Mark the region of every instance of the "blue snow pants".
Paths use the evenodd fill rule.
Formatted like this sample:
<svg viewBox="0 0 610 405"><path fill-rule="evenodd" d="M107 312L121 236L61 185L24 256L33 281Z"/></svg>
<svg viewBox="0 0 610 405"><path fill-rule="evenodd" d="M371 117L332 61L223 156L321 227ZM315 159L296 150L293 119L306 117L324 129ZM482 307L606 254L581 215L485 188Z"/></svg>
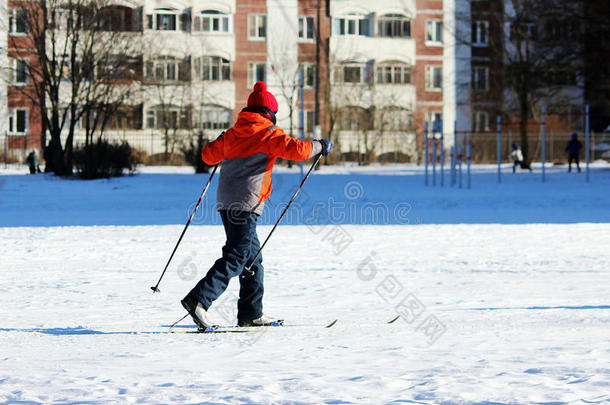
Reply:
<svg viewBox="0 0 610 405"><path fill-rule="evenodd" d="M256 226L258 215L251 212L219 210L226 235L226 242L222 249L222 257L217 260L207 273L188 294L199 301L207 311L212 304L226 289L231 278L239 276L240 287L237 316L239 320L251 320L261 317L263 313L262 300L264 291L263 282L264 271L262 264L262 255L259 255L256 261L251 267L255 275L242 275L243 268L254 258L260 247L256 231Z"/></svg>

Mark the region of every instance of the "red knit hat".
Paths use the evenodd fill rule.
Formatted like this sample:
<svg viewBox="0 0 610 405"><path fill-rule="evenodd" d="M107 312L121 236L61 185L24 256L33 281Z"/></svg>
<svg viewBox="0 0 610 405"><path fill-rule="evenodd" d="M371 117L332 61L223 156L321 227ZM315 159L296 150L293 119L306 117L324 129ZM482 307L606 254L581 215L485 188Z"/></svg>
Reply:
<svg viewBox="0 0 610 405"><path fill-rule="evenodd" d="M254 86L253 92L249 96L247 102L247 107L256 106L260 106L267 107L275 113L278 111L278 104L275 97L271 93L266 90L266 85L263 81L258 81Z"/></svg>

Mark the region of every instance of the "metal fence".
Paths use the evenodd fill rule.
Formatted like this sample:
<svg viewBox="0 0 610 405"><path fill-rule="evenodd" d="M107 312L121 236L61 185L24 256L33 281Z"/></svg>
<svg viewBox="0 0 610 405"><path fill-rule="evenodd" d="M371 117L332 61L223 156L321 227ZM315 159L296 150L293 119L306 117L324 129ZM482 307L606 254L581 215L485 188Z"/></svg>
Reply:
<svg viewBox="0 0 610 405"><path fill-rule="evenodd" d="M485 132L483 133L466 133L458 134L458 144L464 145L468 144L472 145L472 160L476 163L497 163L497 133L493 132ZM565 150L573 132L563 132L547 131L545 143L546 149L546 154L545 161L558 164L566 163L568 156ZM521 142L520 133L513 131L506 131L502 133L501 142L501 160L505 162L512 161L510 154L513 143L517 144L522 147ZM535 162L540 162L542 159L542 137L541 133L528 133L528 147L530 159ZM608 135L591 133L590 144L591 151L595 151L597 145L608 141ZM583 145L582 153L584 158L584 134L579 133L579 138ZM601 158L601 154L592 154L592 159Z"/></svg>
<svg viewBox="0 0 610 405"><path fill-rule="evenodd" d="M196 141L197 135L191 131L181 131L167 135L158 130L135 130L133 131L109 131L104 134L105 140L119 142L126 141L144 157L143 163L157 163L166 159L168 154L175 156L173 163L181 163L182 148ZM41 135L4 133L0 135L0 162L16 162L23 163L28 153L34 148L42 157ZM469 143L472 149L472 163L497 163L497 132L459 132L457 136L457 143L464 151ZM384 157L383 162L393 162L394 148L397 154L419 157L408 160L423 163L424 151L423 133L416 138L413 133L406 133L403 137L393 133L388 136L382 147L375 148L376 153ZM567 162L566 146L573 132L546 131L546 162L563 163ZM602 145L610 145L610 133L591 133L590 147L592 160L609 157ZM506 162L512 161L509 155L512 143L521 144L519 133L513 130L504 130L501 139L501 161ZM541 161L542 137L540 132L528 133L528 146L531 159L536 162ZM358 158L347 153L350 145L344 142L337 151L344 156L343 161ZM85 136L83 132L76 132L74 140L74 146L85 144ZM204 133L204 138L215 139L221 130L209 130ZM445 146L453 144L453 135L446 134ZM444 155L446 162L450 159L449 149ZM579 136L584 145L584 136L581 132ZM61 142L65 144L65 134ZM403 156L399 161L405 161Z"/></svg>

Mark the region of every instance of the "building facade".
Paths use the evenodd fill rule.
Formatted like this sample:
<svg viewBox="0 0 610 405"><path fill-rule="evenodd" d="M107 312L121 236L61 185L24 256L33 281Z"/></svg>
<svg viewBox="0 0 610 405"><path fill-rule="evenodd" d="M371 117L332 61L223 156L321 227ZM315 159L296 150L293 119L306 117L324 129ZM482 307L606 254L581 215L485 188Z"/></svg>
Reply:
<svg viewBox="0 0 610 405"><path fill-rule="evenodd" d="M101 29L120 33L120 41L131 46L131 55L119 63L128 63L132 75L120 85L132 88L122 105L105 123L104 134L111 139L123 139L151 154L179 151L180 144L200 133L213 140L220 131L231 126L256 81L264 80L279 102L278 124L293 136L318 136L331 137L344 157L367 161L382 158L416 161L426 121L430 131L444 131L446 148L452 145L455 122L460 133L493 131L497 114L507 115L506 102L514 97L507 88L503 72L511 47L511 2L456 0L243 0L107 0L108 19ZM5 100L4 131L13 134L30 134L30 139L44 133L41 116L23 95L23 87L28 85L27 65L37 61L28 52L27 24L23 24L24 3L10 0L4 18L6 51L2 65L8 66L12 76L0 90L0 97ZM87 125L82 120L76 125L75 142L83 142ZM584 104L584 95L574 86L568 86L576 106ZM303 111L301 118L301 71L302 75Z"/></svg>

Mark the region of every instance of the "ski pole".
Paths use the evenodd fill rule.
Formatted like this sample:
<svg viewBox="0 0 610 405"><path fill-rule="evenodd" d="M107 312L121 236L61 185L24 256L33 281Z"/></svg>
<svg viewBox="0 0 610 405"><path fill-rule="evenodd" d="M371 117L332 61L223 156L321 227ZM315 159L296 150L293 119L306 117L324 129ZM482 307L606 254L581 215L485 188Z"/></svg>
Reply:
<svg viewBox="0 0 610 405"><path fill-rule="evenodd" d="M278 219L270 232L252 260L250 262L244 269L243 272L247 275L254 275L254 273L251 269L252 266L261 253L271 236L283 218L288 209L296 198L314 168L318 163L322 156L321 152L309 169L306 175L301 182L299 186L291 198Z"/></svg>
<svg viewBox="0 0 610 405"><path fill-rule="evenodd" d="M173 250L165 267L156 285L150 288L155 292L160 292L158 287L172 259L184 235L200 205L208 189L212 179L217 169L220 164L215 165L211 174L201 194L197 203L186 224L180 236L176 245Z"/></svg>

